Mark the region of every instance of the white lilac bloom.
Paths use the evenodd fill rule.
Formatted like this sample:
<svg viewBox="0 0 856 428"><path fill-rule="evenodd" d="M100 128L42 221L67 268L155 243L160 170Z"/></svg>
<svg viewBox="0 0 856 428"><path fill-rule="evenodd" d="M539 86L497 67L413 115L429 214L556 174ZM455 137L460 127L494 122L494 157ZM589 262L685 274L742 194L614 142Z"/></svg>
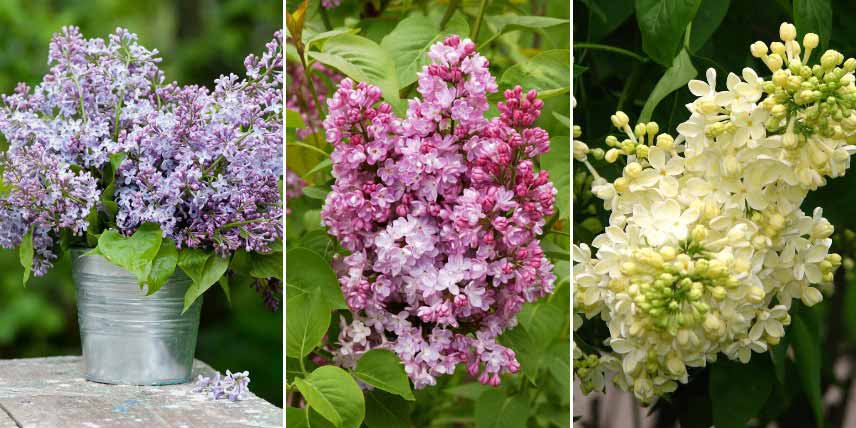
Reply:
<svg viewBox="0 0 856 428"><path fill-rule="evenodd" d="M610 183L599 176L586 157L595 151L583 145L574 154L595 176L592 190L612 213L606 230L589 245L574 246L574 284L575 312L589 319L599 317L608 328L607 350L575 348L575 370L587 390L602 388L606 377L647 403L688 381L688 367L701 367L721 356L744 363L779 342L790 319L791 300L798 299L810 307L824 298L817 286L831 283L834 270L842 263L839 255L829 253L833 229L818 207L810 217L799 208L809 192L825 184L827 179L843 175L856 148L848 143L856 138L856 112L846 106L856 105L856 88L853 75L856 61L831 50L823 54L819 65L807 65L809 51L817 45L808 37L803 61L796 56L800 49L788 30L783 32L787 39L773 45L772 54L761 41L752 46L752 54L763 61L773 74L765 80L750 68L728 76L725 90L717 90L714 70L708 70L705 81L692 81L688 86L697 99L687 105L691 117L677 127L678 137L659 133L656 124L637 124L632 128L625 113L615 113L611 121L627 138L608 137L607 163L625 155L628 162L620 177Z"/></svg>

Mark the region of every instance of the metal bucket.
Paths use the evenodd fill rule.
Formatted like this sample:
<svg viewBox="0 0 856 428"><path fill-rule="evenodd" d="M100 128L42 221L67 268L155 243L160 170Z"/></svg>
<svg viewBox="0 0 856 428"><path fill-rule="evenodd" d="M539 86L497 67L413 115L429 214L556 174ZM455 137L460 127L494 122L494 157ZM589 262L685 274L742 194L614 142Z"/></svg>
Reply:
<svg viewBox="0 0 856 428"><path fill-rule="evenodd" d="M145 385L163 385L190 382L197 337L202 300L202 296L182 315L184 296L191 282L179 269L154 295L148 296L139 286L135 276L126 270L112 264L100 256L82 256L86 249L72 249L73 277L77 292L78 316L86 380L112 384Z"/></svg>

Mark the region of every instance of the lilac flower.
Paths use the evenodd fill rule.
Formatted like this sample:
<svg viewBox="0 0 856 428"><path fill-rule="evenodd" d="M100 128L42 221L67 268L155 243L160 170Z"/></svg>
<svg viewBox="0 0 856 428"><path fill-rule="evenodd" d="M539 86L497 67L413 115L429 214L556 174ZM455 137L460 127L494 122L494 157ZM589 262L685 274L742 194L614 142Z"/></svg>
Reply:
<svg viewBox="0 0 856 428"><path fill-rule="evenodd" d="M239 401L244 399L249 392L248 385L250 380L248 371L233 373L227 369L226 376L221 376L221 372L216 372L213 377L207 377L200 375L194 388L193 392L206 394L211 400L227 399L231 401Z"/></svg>
<svg viewBox="0 0 856 428"><path fill-rule="evenodd" d="M80 240L93 218L110 212L102 199L116 202L115 224L123 234L132 234L142 223L157 222L166 236L176 241L180 247L211 248L224 255L238 249L262 253L269 252L271 243L282 238L282 203L277 181L282 177L282 35L279 31L261 56L249 55L245 61L246 77L220 76L213 89L165 84L156 51L139 46L136 35L120 28L106 39L84 39L77 27L65 27L51 40L48 58L51 69L35 89L20 83L13 94L3 95L0 110L0 130L10 147L0 158L1 182L9 189L0 195L0 246L14 248L28 231L32 231L35 254L33 273L40 276L52 265L60 235L66 231ZM115 178L111 162L119 162Z"/></svg>
<svg viewBox="0 0 856 428"><path fill-rule="evenodd" d="M453 36L430 48L431 63L418 76L419 97L411 100L404 120L392 114L390 106L380 101L380 89L345 78L328 102L329 113L323 124L329 141L335 146L331 157L335 182L322 209L323 223L351 254L338 260L339 282L354 317L350 324L343 319L334 361L346 367L354 366L362 353L375 348L392 349L401 359L407 373L418 389L435 383L437 376L452 373L458 364L465 364L469 373L485 384L499 385L501 374L520 370L513 351L497 343L497 336L514 325L522 304L552 292L554 277L537 239L548 216L553 214L554 189L546 171L535 171L532 158L549 150L549 137L543 129L532 127L543 105L533 90L524 94L519 87L505 92L505 101L499 104L500 117L488 120L484 116L489 107L487 95L498 90L485 59L476 52L474 42Z"/></svg>

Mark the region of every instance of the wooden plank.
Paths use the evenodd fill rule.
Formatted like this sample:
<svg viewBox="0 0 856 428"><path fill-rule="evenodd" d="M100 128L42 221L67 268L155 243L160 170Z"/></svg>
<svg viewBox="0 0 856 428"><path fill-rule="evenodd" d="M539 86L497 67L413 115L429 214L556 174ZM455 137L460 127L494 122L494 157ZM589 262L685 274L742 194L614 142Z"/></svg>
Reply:
<svg viewBox="0 0 856 428"><path fill-rule="evenodd" d="M158 387L109 385L86 381L82 376L82 361L80 357L54 357L0 361L0 405L12 419L12 425L4 425L4 412L0 411L0 428L52 428L66 426L93 428L160 427L193 428L213 426L230 428L247 427L282 428L283 410L251 394L248 399L237 402L225 400L212 400L202 394L192 392L193 383ZM209 376L214 372L209 366L197 360L194 364L194 378L200 374Z"/></svg>

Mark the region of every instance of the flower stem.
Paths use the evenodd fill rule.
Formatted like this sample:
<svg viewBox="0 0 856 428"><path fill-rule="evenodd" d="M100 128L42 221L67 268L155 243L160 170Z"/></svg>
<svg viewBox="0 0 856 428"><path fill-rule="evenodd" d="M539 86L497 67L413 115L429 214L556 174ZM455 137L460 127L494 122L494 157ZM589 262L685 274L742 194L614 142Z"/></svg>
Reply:
<svg viewBox="0 0 856 428"><path fill-rule="evenodd" d="M460 0L450 0L447 8L441 20L440 25L440 30L444 30L448 22L451 18L458 7Z"/></svg>
<svg viewBox="0 0 856 428"><path fill-rule="evenodd" d="M644 63L648 61L648 58L644 57L633 52L628 50L612 46L594 43L575 43L573 47L576 49L587 49L600 50L619 54L627 56L637 60Z"/></svg>
<svg viewBox="0 0 856 428"><path fill-rule="evenodd" d="M479 12L476 18L471 34L470 38L474 41L476 41L478 36L479 32L484 16L487 5L487 0L481 0Z"/></svg>

